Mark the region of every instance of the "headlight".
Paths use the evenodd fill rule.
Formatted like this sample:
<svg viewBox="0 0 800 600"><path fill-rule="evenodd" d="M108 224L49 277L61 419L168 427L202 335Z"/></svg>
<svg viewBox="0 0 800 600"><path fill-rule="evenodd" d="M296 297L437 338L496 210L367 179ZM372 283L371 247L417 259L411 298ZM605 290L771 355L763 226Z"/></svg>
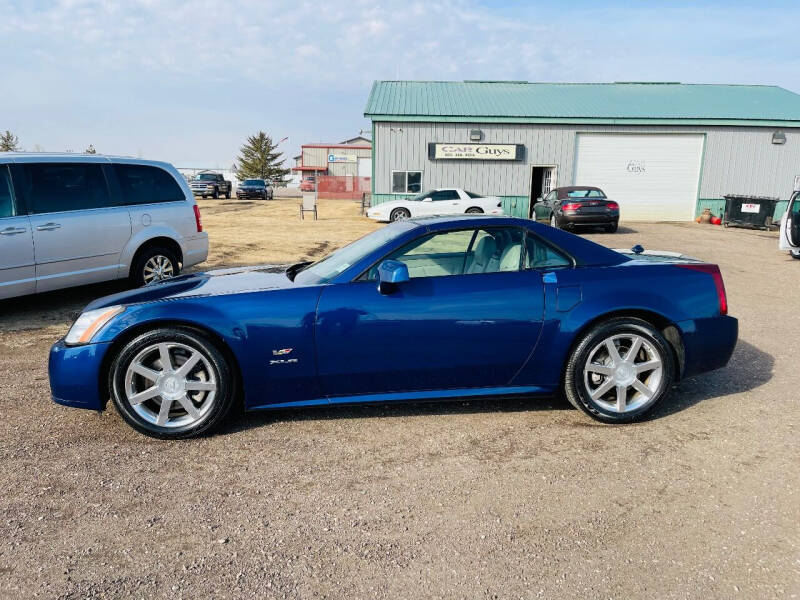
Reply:
<svg viewBox="0 0 800 600"><path fill-rule="evenodd" d="M96 333L112 318L125 310L124 306L113 306L89 311L82 313L72 326L65 338L65 343L69 345L77 345L89 343Z"/></svg>

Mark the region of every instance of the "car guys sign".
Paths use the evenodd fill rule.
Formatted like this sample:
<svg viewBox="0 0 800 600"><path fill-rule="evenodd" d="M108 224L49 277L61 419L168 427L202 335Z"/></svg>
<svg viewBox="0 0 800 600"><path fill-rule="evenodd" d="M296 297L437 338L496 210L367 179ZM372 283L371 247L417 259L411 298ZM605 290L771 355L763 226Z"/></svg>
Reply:
<svg viewBox="0 0 800 600"><path fill-rule="evenodd" d="M428 157L432 160L452 159L463 160L521 160L524 146L520 144L482 144L460 143L428 143Z"/></svg>

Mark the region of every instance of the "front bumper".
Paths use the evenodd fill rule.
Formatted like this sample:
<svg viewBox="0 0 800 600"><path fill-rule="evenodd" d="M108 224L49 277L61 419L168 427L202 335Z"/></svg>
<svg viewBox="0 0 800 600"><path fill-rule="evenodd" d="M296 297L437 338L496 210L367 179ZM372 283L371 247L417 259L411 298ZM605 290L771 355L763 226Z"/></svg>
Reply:
<svg viewBox="0 0 800 600"><path fill-rule="evenodd" d="M79 346L67 346L62 339L51 347L48 368L51 392L53 401L62 405L93 410L104 410L108 396L104 380L101 382L101 367L109 346L109 343L98 343Z"/></svg>
<svg viewBox="0 0 800 600"><path fill-rule="evenodd" d="M237 190L236 194L238 198L262 198L269 195L265 190Z"/></svg>

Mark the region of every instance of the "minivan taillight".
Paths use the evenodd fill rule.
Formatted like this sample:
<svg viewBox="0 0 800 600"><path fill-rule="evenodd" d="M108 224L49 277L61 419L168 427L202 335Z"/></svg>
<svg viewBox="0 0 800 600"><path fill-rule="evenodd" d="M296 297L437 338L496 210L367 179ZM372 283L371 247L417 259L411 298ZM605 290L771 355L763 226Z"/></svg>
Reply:
<svg viewBox="0 0 800 600"><path fill-rule="evenodd" d="M714 264L680 264L679 267L709 274L713 278L718 298L720 314L725 316L728 312L728 306L726 292L722 276L719 267Z"/></svg>
<svg viewBox="0 0 800 600"><path fill-rule="evenodd" d="M203 230L201 213L199 207L196 203L193 207L194 208L194 212L196 223L196 228L197 232L202 232Z"/></svg>

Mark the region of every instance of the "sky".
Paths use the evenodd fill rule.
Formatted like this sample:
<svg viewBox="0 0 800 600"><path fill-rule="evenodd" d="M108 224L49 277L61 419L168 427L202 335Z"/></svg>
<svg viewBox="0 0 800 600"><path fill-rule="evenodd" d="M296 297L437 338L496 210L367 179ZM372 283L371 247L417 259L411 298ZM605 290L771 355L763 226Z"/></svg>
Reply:
<svg viewBox="0 0 800 600"><path fill-rule="evenodd" d="M800 94L800 55L795 37L800 11L799 2L694 2L598 1L542 2L455 0L349 0L345 2L240 0L210 1L129 0L117 3L88 0L24 1L0 0L0 131L12 130L25 150L81 151L91 144L100 152L166 160L179 166L225 168L233 164L246 137L262 129L276 140L289 137L280 147L288 158L298 153L301 143L338 142L371 129L362 112L374 79L461 80L523 80L545 82L676 81L687 83L731 83L779 85Z"/></svg>

